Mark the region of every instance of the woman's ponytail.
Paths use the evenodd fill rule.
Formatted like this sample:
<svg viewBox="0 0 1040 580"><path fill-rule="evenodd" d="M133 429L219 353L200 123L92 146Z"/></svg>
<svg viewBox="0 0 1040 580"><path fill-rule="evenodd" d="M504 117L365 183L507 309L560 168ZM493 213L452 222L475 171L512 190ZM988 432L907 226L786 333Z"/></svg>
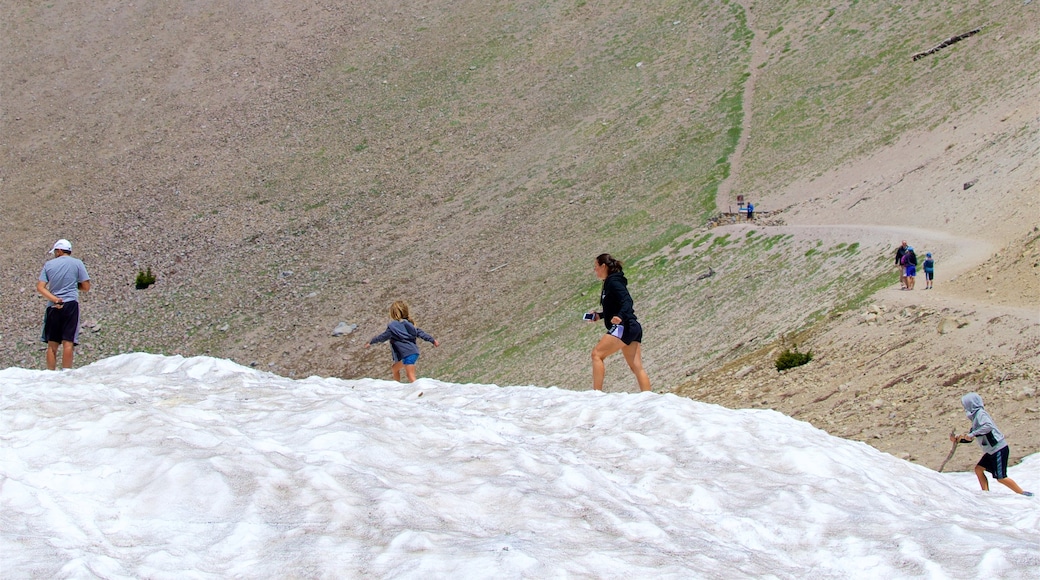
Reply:
<svg viewBox="0 0 1040 580"><path fill-rule="evenodd" d="M607 266L608 274L612 274L622 272L622 262L617 260L607 253L604 253L597 256L596 260L598 264Z"/></svg>

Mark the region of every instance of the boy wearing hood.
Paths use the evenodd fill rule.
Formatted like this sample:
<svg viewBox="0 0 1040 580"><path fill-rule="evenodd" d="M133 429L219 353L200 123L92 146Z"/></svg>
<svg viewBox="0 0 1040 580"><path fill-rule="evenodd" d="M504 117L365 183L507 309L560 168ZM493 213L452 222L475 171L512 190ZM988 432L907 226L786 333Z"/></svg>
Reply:
<svg viewBox="0 0 1040 580"><path fill-rule="evenodd" d="M984 408L982 399L977 393L971 392L962 397L961 402L967 416L972 422L971 430L967 434L950 436L950 441L965 442L976 440L985 453L974 469L976 475L983 491L989 491L989 485L984 471L989 471L1001 483L1016 493L1032 497L1032 492L1023 491L1017 483L1007 476L1007 465L1009 454L1009 447L1004 436L998 429L993 420Z"/></svg>

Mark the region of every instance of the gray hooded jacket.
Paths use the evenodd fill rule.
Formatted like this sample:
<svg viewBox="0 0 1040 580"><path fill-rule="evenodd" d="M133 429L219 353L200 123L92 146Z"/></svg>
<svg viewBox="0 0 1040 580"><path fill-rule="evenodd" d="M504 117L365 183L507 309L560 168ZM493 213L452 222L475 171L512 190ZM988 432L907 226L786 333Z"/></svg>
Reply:
<svg viewBox="0 0 1040 580"><path fill-rule="evenodd" d="M1004 436L998 429L993 420L984 408L982 398L976 393L972 392L963 396L961 402L967 416L973 423L969 433L987 454L991 454L1008 446Z"/></svg>

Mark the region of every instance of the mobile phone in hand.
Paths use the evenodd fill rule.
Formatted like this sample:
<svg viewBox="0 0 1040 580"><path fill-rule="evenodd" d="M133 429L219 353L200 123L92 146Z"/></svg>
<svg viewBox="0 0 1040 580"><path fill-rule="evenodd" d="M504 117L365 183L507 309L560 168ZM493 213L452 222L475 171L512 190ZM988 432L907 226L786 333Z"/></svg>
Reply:
<svg viewBox="0 0 1040 580"><path fill-rule="evenodd" d="M594 321L595 319L595 313L586 312L583 316L583 320L588 321Z"/></svg>

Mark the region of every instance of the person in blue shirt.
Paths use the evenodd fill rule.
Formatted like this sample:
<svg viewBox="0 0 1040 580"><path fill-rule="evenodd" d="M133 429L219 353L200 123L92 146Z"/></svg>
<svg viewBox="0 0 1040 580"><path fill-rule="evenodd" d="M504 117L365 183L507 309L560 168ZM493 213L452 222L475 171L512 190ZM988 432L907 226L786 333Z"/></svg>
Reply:
<svg viewBox="0 0 1040 580"><path fill-rule="evenodd" d="M927 251L926 257L923 263L923 269L926 280L926 285L925 289L932 289L933 285L934 269L934 260L931 253Z"/></svg>
<svg viewBox="0 0 1040 580"><path fill-rule="evenodd" d="M50 251L55 257L44 264L36 286L37 292L49 301L45 316L42 337L47 344L46 361L48 370L56 370L58 347L62 349L62 369L72 369L75 345L78 344L78 335L80 315L78 300L80 292L88 292L91 286L89 275L82 261L71 256L73 245L66 239L59 239Z"/></svg>
<svg viewBox="0 0 1040 580"><path fill-rule="evenodd" d="M408 382L415 382L416 378L415 366L419 356L419 349L417 343L417 338L421 338L438 348L439 342L427 333L416 327L410 318L409 307L407 303L399 300L391 304L389 311L391 321L384 332L372 338L364 347L367 348L371 345L389 340L392 351L392 374L395 381L400 381L400 374L402 367L406 372Z"/></svg>

